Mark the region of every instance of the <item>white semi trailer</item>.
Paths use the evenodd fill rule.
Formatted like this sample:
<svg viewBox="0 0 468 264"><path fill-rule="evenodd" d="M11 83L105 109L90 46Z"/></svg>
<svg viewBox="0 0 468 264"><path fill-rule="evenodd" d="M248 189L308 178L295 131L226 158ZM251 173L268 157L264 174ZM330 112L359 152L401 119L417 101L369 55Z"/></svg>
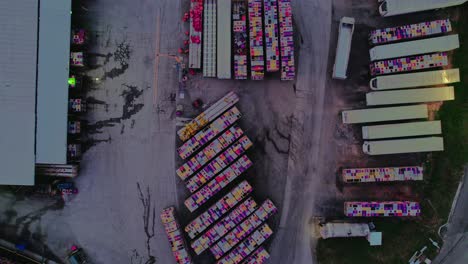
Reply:
<svg viewBox="0 0 468 264"><path fill-rule="evenodd" d="M416 40L412 41L395 43L392 44L382 45L371 48L369 52L371 61L382 60L386 59L410 56L414 55L431 53L448 51L453 50L459 48L459 39L458 34L453 34L455 35L450 35L432 38Z"/></svg>
<svg viewBox="0 0 468 264"><path fill-rule="evenodd" d="M419 136L436 135L442 133L441 125L441 121L425 121L421 122L417 122L403 123L382 125L368 126L362 126L362 133L363 139L368 140L388 138L410 137Z"/></svg>
<svg viewBox="0 0 468 264"><path fill-rule="evenodd" d="M389 105L398 104L420 103L433 102L447 101L455 99L454 89L453 85L448 87L444 87L426 88L415 89L395 90L385 91L371 92L366 94L366 98L367 106Z"/></svg>
<svg viewBox="0 0 468 264"><path fill-rule="evenodd" d="M424 152L443 151L444 149L443 137L425 137L423 138L404 139L392 140L370 141L364 141L363 148L363 152L369 155L379 155L392 154L413 153Z"/></svg>
<svg viewBox="0 0 468 264"><path fill-rule="evenodd" d="M368 123L375 122L379 122L399 120L416 119L422 119L428 117L428 109L426 104L422 104L420 105L403 106L395 107L371 108L367 109L351 110L347 110L342 112L342 120L344 124Z"/></svg>
<svg viewBox="0 0 468 264"><path fill-rule="evenodd" d="M468 0L387 0L378 2L382 2L379 7L379 12L383 17L405 14L436 9L439 9L454 6L460 5L468 1Z"/></svg>
<svg viewBox="0 0 468 264"><path fill-rule="evenodd" d="M458 67L457 69L442 70L422 72L380 76L371 79L369 83L371 90L384 90L397 89L417 87L437 85L455 83L460 81L460 75Z"/></svg>
<svg viewBox="0 0 468 264"><path fill-rule="evenodd" d="M347 79L347 69L350 53L351 48L352 36L354 31L354 27L355 19L350 17L344 17L340 19L340 20L338 41L336 51L335 63L333 69L333 78L338 79Z"/></svg>

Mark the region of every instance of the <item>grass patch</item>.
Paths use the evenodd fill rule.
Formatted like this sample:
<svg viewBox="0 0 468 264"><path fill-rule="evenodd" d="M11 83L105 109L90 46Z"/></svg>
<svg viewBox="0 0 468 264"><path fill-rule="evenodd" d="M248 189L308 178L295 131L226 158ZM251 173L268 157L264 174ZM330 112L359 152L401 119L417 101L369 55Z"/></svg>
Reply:
<svg viewBox="0 0 468 264"><path fill-rule="evenodd" d="M446 222L458 184L463 172L463 167L468 161L468 89L464 86L468 81L468 34L468 20L464 18L468 17L468 5L464 5L460 11L460 20L453 25L460 36L461 47L455 52L453 60L454 68L460 68L462 83L455 84L456 100L444 103L438 114L438 119L442 120L445 148L445 152L431 154L425 165L426 170L424 183L417 190L424 199L421 203L423 210L423 214L420 219L412 221L397 219L373 219L378 231L383 231L383 247L370 247L367 241L363 238L349 239L337 239L319 240L317 247L317 258L321 264L366 264L370 263L389 264L407 263L412 254L426 245L428 246L428 257L433 259L437 253L430 244L428 238L437 239L437 228Z"/></svg>

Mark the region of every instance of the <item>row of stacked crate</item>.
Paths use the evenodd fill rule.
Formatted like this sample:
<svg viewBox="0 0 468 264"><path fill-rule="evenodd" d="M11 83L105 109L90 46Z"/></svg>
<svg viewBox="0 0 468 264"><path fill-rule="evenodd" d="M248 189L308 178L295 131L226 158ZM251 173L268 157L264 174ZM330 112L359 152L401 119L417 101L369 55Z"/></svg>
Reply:
<svg viewBox="0 0 468 264"><path fill-rule="evenodd" d="M174 207L170 207L163 210L160 216L165 229L166 234L171 246L172 251L177 263L182 264L191 264L192 262L191 258L185 246L184 238L179 225L176 219L175 215L175 211Z"/></svg>
<svg viewBox="0 0 468 264"><path fill-rule="evenodd" d="M270 200L266 200L260 208L259 208L250 216L239 225L237 226L224 237L219 240L215 245L210 248L210 250L217 260L219 259L233 248L240 242L248 236L257 228L263 223L270 217L277 212L277 208L275 206Z"/></svg>
<svg viewBox="0 0 468 264"><path fill-rule="evenodd" d="M194 192L198 189L204 184L209 181L214 177L220 172L224 170L227 166L242 155L252 146L252 142L248 138L247 136L243 136L236 142L232 146L228 148L221 154L213 160L207 165L198 173L194 176L188 180L186 185L190 192Z"/></svg>
<svg viewBox="0 0 468 264"><path fill-rule="evenodd" d="M275 72L279 70L279 60L280 56L279 52L278 31L278 19L277 0L264 0L264 10L265 32L266 58L266 68L267 72Z"/></svg>
<svg viewBox="0 0 468 264"><path fill-rule="evenodd" d="M227 130L221 134L221 135L193 157L181 166L176 170L176 174L183 180L187 179L197 171L200 169L213 158L219 154L222 150L226 148L234 142L238 140L243 134L243 130L237 126L232 126Z"/></svg>
<svg viewBox="0 0 468 264"><path fill-rule="evenodd" d="M409 166L407 167L395 167L373 168L357 168L343 169L342 173L343 181L347 183L355 183L376 182L399 181L414 181L423 179L423 168L419 166Z"/></svg>
<svg viewBox="0 0 468 264"><path fill-rule="evenodd" d="M369 36L369 41L373 44L382 44L395 41L406 40L417 38L424 37L451 32L452 28L451 23L449 19L445 19L439 20L406 25L402 26L392 27L381 29L372 30Z"/></svg>
<svg viewBox="0 0 468 264"><path fill-rule="evenodd" d="M447 52L442 52L440 53L435 53L431 54L421 55L406 57L374 62L370 63L370 71L372 76L378 75L396 73L405 72L428 69L447 66L448 64L448 59Z"/></svg>
<svg viewBox="0 0 468 264"><path fill-rule="evenodd" d="M192 240L197 236L201 234L206 228L213 224L225 214L237 205L241 201L245 198L252 192L252 187L247 181L243 181L235 187L207 210L192 221L184 229Z"/></svg>
<svg viewBox="0 0 468 264"><path fill-rule="evenodd" d="M194 250L197 255L201 254L203 252L228 233L232 229L239 224L246 218L254 212L257 208L257 203L252 199L254 198L249 197L226 216L217 223L205 233L197 239L191 243L191 246Z"/></svg>
<svg viewBox="0 0 468 264"><path fill-rule="evenodd" d="M252 166L252 163L248 157L244 155L220 174L207 184L188 198L183 202L189 211L193 212L210 199L245 171Z"/></svg>
<svg viewBox="0 0 468 264"><path fill-rule="evenodd" d="M203 26L202 28L203 5L203 0L191 0L190 15L190 26L189 61L189 68L197 69L201 69L201 62L202 34Z"/></svg>
<svg viewBox="0 0 468 264"><path fill-rule="evenodd" d="M180 139L184 141L195 135L198 131L234 105L239 101L239 97L234 92L230 92L222 98L216 102L195 118L178 130L177 133Z"/></svg>
<svg viewBox="0 0 468 264"><path fill-rule="evenodd" d="M253 253L249 256L243 264L261 264L265 263L266 260L269 259L270 256L263 246L261 246Z"/></svg>
<svg viewBox="0 0 468 264"><path fill-rule="evenodd" d="M207 143L216 137L217 135L231 126L241 118L241 114L239 110L235 107L233 107L219 117L210 124L201 130L194 136L187 141L181 146L177 150L179 156L183 159L187 158L197 151Z"/></svg>
<svg viewBox="0 0 468 264"><path fill-rule="evenodd" d="M234 48L234 73L235 79L242 80L247 79L247 72L248 68L247 63L247 43L248 39L247 30L247 11L245 1L241 0L233 1L233 26L234 40L233 44Z"/></svg>
<svg viewBox="0 0 468 264"><path fill-rule="evenodd" d="M347 217L390 217L394 216L401 217L410 217L419 216L421 212L420 206L418 202L404 201L387 201L383 202L345 202L344 207L344 212Z"/></svg>
<svg viewBox="0 0 468 264"><path fill-rule="evenodd" d="M217 25L216 0L205 0L204 4L203 39L203 77L216 77L216 66L217 58L216 51L217 53L216 43Z"/></svg>
<svg viewBox="0 0 468 264"><path fill-rule="evenodd" d="M292 9L291 4L291 0L278 0L279 14L280 43L281 53L281 80L294 80L295 76L294 44L293 31Z"/></svg>
<svg viewBox="0 0 468 264"><path fill-rule="evenodd" d="M244 260L248 256L255 251L255 249L262 245L273 233L270 227L266 224L264 224L249 237L241 243L228 254L217 262L217 264L237 264Z"/></svg>
<svg viewBox="0 0 468 264"><path fill-rule="evenodd" d="M248 0L249 27L250 45L251 74L251 80L263 80L264 76L264 57L263 36L262 13L262 0Z"/></svg>

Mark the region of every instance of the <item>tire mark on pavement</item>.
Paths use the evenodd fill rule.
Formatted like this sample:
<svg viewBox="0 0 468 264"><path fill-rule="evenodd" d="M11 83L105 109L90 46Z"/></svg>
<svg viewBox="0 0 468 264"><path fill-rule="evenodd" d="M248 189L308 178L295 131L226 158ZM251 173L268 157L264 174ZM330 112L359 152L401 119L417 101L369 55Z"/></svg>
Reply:
<svg viewBox="0 0 468 264"><path fill-rule="evenodd" d="M155 235L155 220L156 216L155 207L151 200L152 196L150 190L148 186L146 187L146 191L144 194L138 181L137 183L137 187L139 194L139 200L141 201L143 208L143 217L142 215L143 220L144 232L146 236L146 247L148 258L145 264L151 264L156 263L156 257L151 254L151 240Z"/></svg>

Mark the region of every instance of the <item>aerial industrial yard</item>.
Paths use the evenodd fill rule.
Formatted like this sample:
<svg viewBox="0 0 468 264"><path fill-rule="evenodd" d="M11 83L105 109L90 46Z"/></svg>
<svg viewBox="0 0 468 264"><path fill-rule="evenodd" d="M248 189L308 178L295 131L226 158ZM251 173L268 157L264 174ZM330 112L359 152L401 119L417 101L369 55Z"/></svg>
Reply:
<svg viewBox="0 0 468 264"><path fill-rule="evenodd" d="M35 95L36 107L28 109L32 114L29 139L1 143L4 174L0 181L0 263L305 263L466 263L467 187L463 180L463 167L468 161L468 147L466 138L468 94L462 89L467 75L467 1L437 0L433 5L406 6L399 0L201 0L65 1L56 6L36 6L41 17L50 15L55 23L39 23L38 43ZM58 28L66 32L67 69L63 91L45 89L42 65L55 56L53 48L43 52L41 43L59 43ZM9 0L1 5L0 18L6 24L12 14L23 15L26 7ZM2 92L23 79L1 68L8 81ZM6 104L3 119L7 123L18 108ZM32 169L28 172L28 163L14 161L27 154ZM8 56L14 42L6 43L2 56ZM1 138L23 137L8 130ZM12 52L9 63L25 58ZM18 93L5 96L17 104ZM5 33L21 30L12 24ZM72 24L56 23L60 17ZM50 124L63 121L63 127ZM11 128L24 131L24 125ZM65 127L66 141L60 133Z"/></svg>

